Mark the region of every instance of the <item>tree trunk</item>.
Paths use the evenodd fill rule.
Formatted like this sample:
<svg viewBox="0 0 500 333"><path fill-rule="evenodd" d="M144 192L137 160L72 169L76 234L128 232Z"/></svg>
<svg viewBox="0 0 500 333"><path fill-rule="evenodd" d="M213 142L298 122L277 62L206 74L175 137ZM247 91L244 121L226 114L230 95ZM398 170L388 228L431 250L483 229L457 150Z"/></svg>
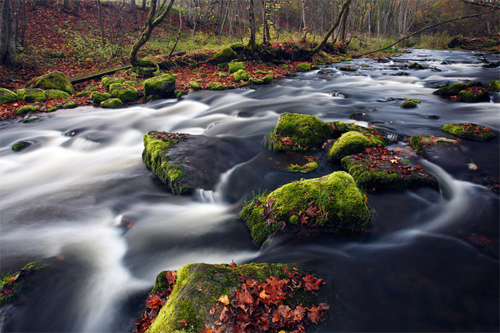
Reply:
<svg viewBox="0 0 500 333"><path fill-rule="evenodd" d="M16 35L13 9L10 0L4 0L2 6L0 16L0 64L3 65L7 65L7 66L12 64L12 58L15 54L15 43Z"/></svg>
<svg viewBox="0 0 500 333"><path fill-rule="evenodd" d="M146 1L148 0L144 0L142 1L141 10L145 10L146 8Z"/></svg>
<svg viewBox="0 0 500 333"><path fill-rule="evenodd" d="M305 14L305 0L301 0L302 25L303 36L302 41L303 42L305 42L307 37L307 28Z"/></svg>
<svg viewBox="0 0 500 333"><path fill-rule="evenodd" d="M340 37L342 42L344 42L346 38L346 27L349 14L349 6L347 6L347 7L342 18L341 25L341 30Z"/></svg>
<svg viewBox="0 0 500 333"><path fill-rule="evenodd" d="M99 0L97 0L98 6L98 15L101 32L101 38L103 48L105 44L105 34L102 15L102 10L101 1Z"/></svg>
<svg viewBox="0 0 500 333"><path fill-rule="evenodd" d="M80 4L80 0L74 0L74 6L72 12L72 13L74 16L78 16L78 13Z"/></svg>
<svg viewBox="0 0 500 333"><path fill-rule="evenodd" d="M320 51L324 45L325 45L328 40L330 36L338 26L342 17L344 16L344 14L348 9L352 0L346 0L343 4L340 12L335 22L325 36L322 41L318 46L311 50L311 53L314 54Z"/></svg>
<svg viewBox="0 0 500 333"><path fill-rule="evenodd" d="M22 47L25 47L25 37L27 22L26 4L26 0L22 0L22 18L21 29L19 39L20 40L19 42Z"/></svg>
<svg viewBox="0 0 500 333"><path fill-rule="evenodd" d="M250 39L248 43L248 47L252 50L255 48L256 44L256 28L254 10L254 0L249 0L249 11L250 31Z"/></svg>
<svg viewBox="0 0 500 333"><path fill-rule="evenodd" d="M145 23L141 35L132 46L129 56L130 63L134 66L139 66L140 63L137 57L138 52L143 45L148 41L154 28L160 24L169 12L175 0L171 0L167 7L162 11L162 7L157 11L157 4L155 0L153 0Z"/></svg>

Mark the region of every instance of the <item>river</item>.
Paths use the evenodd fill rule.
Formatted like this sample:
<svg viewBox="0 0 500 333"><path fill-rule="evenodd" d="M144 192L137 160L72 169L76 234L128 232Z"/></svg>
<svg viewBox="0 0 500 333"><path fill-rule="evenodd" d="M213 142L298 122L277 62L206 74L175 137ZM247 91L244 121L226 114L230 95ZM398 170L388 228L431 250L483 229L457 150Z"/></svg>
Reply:
<svg viewBox="0 0 500 333"><path fill-rule="evenodd" d="M130 332L157 274L162 270L178 268L188 263L307 262L327 281L325 288L332 306L327 321L317 328L319 332L434 331L499 331L499 197L482 184L499 178L499 139L484 143L463 140L461 146L429 150L420 164L439 180L440 191L428 189L368 193L368 203L374 211L371 227L362 236L342 237L326 234L283 236L273 238L261 248L254 245L244 223L235 220L241 201L256 189L272 189L298 178L318 177L341 168L321 161L318 170L308 175L287 174L271 167L274 154L261 148L262 140L276 124L280 113L290 112L316 115L325 121L354 122L348 115L358 113L356 123L393 133L394 138L415 135L447 135L439 129L447 123L473 122L489 127L498 135L500 131L499 93L492 97L497 102L468 104L448 101L432 94L440 83L474 79L485 83L500 77L500 68L483 68L478 56L468 51L436 51L417 49L386 62L364 59L348 62L359 68L357 72L340 72L338 64L327 66L328 72L311 71L255 88L215 92L205 91L190 93L181 100L161 100L116 110L85 107L39 115L35 122L4 121L0 123L0 214L0 251L2 272L16 271L29 262L50 259L57 264L57 270L22 303L11 311L2 328L3 332ZM143 135L150 130L188 133L228 139L245 147L232 168L220 175L218 184L212 189L201 189L193 196L172 196L142 163ZM415 110L399 108L403 98L416 98L422 101ZM21 152L13 153L10 146L20 140L28 141L32 144ZM401 67L415 61L429 67L421 71ZM212 159L231 159L231 155L217 156L206 152L208 168ZM405 148L405 142L397 141L390 148ZM488 61L499 61L498 55L488 55ZM468 168L471 161L479 167L475 172Z"/></svg>

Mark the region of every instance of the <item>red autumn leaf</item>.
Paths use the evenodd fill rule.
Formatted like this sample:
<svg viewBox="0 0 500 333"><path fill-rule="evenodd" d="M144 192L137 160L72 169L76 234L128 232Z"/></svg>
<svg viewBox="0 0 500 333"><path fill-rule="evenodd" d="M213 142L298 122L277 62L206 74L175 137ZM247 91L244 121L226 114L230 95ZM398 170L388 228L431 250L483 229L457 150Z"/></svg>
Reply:
<svg viewBox="0 0 500 333"><path fill-rule="evenodd" d="M301 279L304 281L304 287L306 291L310 291L313 292L319 290L319 286L321 285L323 281L322 279L318 279L311 275L307 275Z"/></svg>

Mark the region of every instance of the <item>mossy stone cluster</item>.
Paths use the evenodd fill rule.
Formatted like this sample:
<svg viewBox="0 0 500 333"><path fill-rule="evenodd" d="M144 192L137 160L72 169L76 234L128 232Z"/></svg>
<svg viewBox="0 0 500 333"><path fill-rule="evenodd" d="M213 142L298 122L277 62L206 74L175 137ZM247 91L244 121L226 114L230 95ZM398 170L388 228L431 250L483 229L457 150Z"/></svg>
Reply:
<svg viewBox="0 0 500 333"><path fill-rule="evenodd" d="M270 264L266 263L238 265L216 265L201 263L195 263L183 266L178 271L175 285L168 299L159 312L155 320L148 330L149 333L170 332L201 332L207 326L212 324L217 319L209 312L212 308L216 307L219 297L223 295L231 296L233 292L241 288L240 278L244 275L261 283L272 276L281 279L287 279L287 273L301 268L300 264ZM309 306L318 300L320 296L316 294L312 295L301 288L293 291L293 298L287 299L285 304L292 306L301 302L305 306ZM158 276L157 281L162 281L161 277L168 272L164 271ZM154 290L161 289L160 285L155 285Z"/></svg>
<svg viewBox="0 0 500 333"><path fill-rule="evenodd" d="M443 131L454 135L460 138L473 141L488 141L493 139L497 136L491 130L491 129L485 126L481 126L473 123L467 123L465 124L447 124L442 127Z"/></svg>
<svg viewBox="0 0 500 333"><path fill-rule="evenodd" d="M105 88L109 91L109 88L111 84L118 83L124 83L125 81L126 80L122 77L107 76L103 76L101 79L101 81Z"/></svg>
<svg viewBox="0 0 500 333"><path fill-rule="evenodd" d="M144 149L142 154L142 158L147 167L151 169L159 178L164 184L168 185L174 194L190 194L194 190L185 182L184 173L180 166L176 166L169 163L169 158L168 153L170 149L183 140L187 140L188 136L184 134L168 133L165 132L151 131L144 136Z"/></svg>
<svg viewBox="0 0 500 333"><path fill-rule="evenodd" d="M500 92L500 82L499 80L495 80L486 84L485 86L488 91L499 92Z"/></svg>
<svg viewBox="0 0 500 333"><path fill-rule="evenodd" d="M313 228L317 227L358 231L362 231L368 226L370 219L370 212L352 176L345 172L339 171L323 177L292 182L281 187L267 195L258 196L246 204L238 217L245 221L251 232L252 238L256 244L262 244L274 234L280 230L293 229L302 227Z"/></svg>
<svg viewBox="0 0 500 333"><path fill-rule="evenodd" d="M332 146L328 151L327 156L328 160L333 161L339 161L346 156L363 152L365 148L374 147L383 147L390 143L390 140L386 138L372 134L367 133L363 133L355 131L351 131L343 134L341 136Z"/></svg>
<svg viewBox="0 0 500 333"><path fill-rule="evenodd" d="M175 93L175 89L176 81L177 76L173 74L165 74L145 80L143 84L144 86L144 91L145 95L150 96L156 96L160 98L174 98L176 97Z"/></svg>
<svg viewBox="0 0 500 333"><path fill-rule="evenodd" d="M73 86L67 77L64 73L57 71L52 72L36 78L30 81L26 86L26 88L39 88L45 90L55 89L64 91L71 95L74 94L74 90Z"/></svg>
<svg viewBox="0 0 500 333"><path fill-rule="evenodd" d="M18 100L18 97L16 93L8 89L4 88L0 88L0 104L15 102Z"/></svg>
<svg viewBox="0 0 500 333"><path fill-rule="evenodd" d="M276 126L268 138L273 150L278 151L306 151L304 150L319 148L333 133L333 128L317 117L311 115L301 114L285 113L280 115Z"/></svg>

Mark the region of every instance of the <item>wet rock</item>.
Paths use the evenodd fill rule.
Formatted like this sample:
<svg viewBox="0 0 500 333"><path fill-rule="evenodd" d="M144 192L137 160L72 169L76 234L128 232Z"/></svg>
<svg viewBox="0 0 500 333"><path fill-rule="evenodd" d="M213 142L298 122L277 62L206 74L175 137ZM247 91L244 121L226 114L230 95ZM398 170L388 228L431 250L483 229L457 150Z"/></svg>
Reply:
<svg viewBox="0 0 500 333"><path fill-rule="evenodd" d="M43 268L41 264L34 262L28 264L18 271L12 274L2 275L2 279L0 281L0 306L2 307L8 304L15 302L23 291L28 288L32 281L31 277Z"/></svg>
<svg viewBox="0 0 500 333"><path fill-rule="evenodd" d="M441 86L439 90L432 93L446 98L457 99L464 101L486 101L486 97L489 102L489 95L486 89L482 87L482 83L480 82L473 81L466 83L457 83L450 85ZM465 89L465 92L461 94Z"/></svg>
<svg viewBox="0 0 500 333"><path fill-rule="evenodd" d="M333 128L315 116L301 114L283 113L280 117L276 126L267 139L270 149L277 151L306 151L306 150L319 148L333 133Z"/></svg>
<svg viewBox="0 0 500 333"><path fill-rule="evenodd" d="M421 154L426 148L430 147L434 147L439 146L437 147L450 146L455 146L459 145L459 141L451 139L438 136L431 136L427 135L425 136L412 136L409 140L409 145L414 149L417 154Z"/></svg>
<svg viewBox="0 0 500 333"><path fill-rule="evenodd" d="M488 127L484 126L477 125L473 123L468 123L464 124L447 124L442 127L443 131L454 135L460 138L473 141L488 141L493 139L497 136Z"/></svg>
<svg viewBox="0 0 500 333"><path fill-rule="evenodd" d="M488 102L490 101L490 97L488 92L486 88L480 87L470 87L460 91L459 94L460 99L464 102L471 103Z"/></svg>
<svg viewBox="0 0 500 333"><path fill-rule="evenodd" d="M405 99L405 100L400 106L400 107L405 108L416 108L419 103L421 103L422 102L418 99Z"/></svg>
<svg viewBox="0 0 500 333"><path fill-rule="evenodd" d="M26 88L39 88L44 90L55 89L64 91L71 95L74 94L74 90L73 86L67 77L64 73L57 71L52 72L39 77L35 78L29 82L26 86Z"/></svg>
<svg viewBox="0 0 500 333"><path fill-rule="evenodd" d="M222 138L190 135L179 133L174 133L151 131L144 136L144 150L142 155L144 163L156 174L161 181L171 189L174 194L189 194L198 188L209 190L213 190L219 179L220 175L234 166L251 158L257 152L253 148L246 146L239 140L228 138Z"/></svg>
<svg viewBox="0 0 500 333"><path fill-rule="evenodd" d="M308 229L319 228L339 230L363 231L368 225L370 220L370 212L353 178L345 172L339 171L323 177L306 180L295 181L281 187L267 195L257 195L245 205L239 217L245 221L251 232L252 238L256 244L262 244L274 234L280 231L285 233L299 229Z"/></svg>
<svg viewBox="0 0 500 333"><path fill-rule="evenodd" d="M423 187L429 187L437 189L438 185L437 180L432 176L424 172L423 168L418 165L414 166L410 165L405 156L401 156L398 152L384 148L369 148L364 152L359 154L344 157L341 162L343 168L347 170L353 177L359 186L369 191L401 189Z"/></svg>
<svg viewBox="0 0 500 333"><path fill-rule="evenodd" d="M26 148L30 145L30 142L26 141L19 141L12 145L11 150L14 152L18 152Z"/></svg>

